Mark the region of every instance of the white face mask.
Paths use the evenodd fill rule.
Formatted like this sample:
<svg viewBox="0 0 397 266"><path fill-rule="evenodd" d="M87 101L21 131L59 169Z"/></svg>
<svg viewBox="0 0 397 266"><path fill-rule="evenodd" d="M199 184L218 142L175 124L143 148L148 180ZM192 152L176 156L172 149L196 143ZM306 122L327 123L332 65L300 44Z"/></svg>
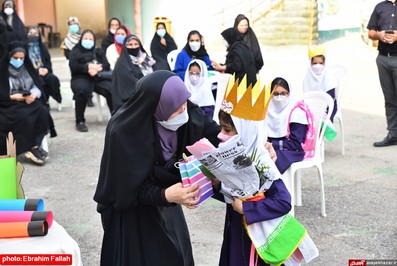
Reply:
<svg viewBox="0 0 397 266"><path fill-rule="evenodd" d="M166 30L164 29L158 29L156 32L159 37L162 38L165 36L166 32Z"/></svg>
<svg viewBox="0 0 397 266"><path fill-rule="evenodd" d="M283 109L288 105L289 101L289 97L283 97L282 95L278 95L280 96L274 97L272 99L275 106L276 107L279 109Z"/></svg>
<svg viewBox="0 0 397 266"><path fill-rule="evenodd" d="M224 38L223 40L223 45L227 48L229 48L229 44Z"/></svg>
<svg viewBox="0 0 397 266"><path fill-rule="evenodd" d="M11 8L5 8L4 11L4 13L8 15L12 15L14 12L15 11Z"/></svg>
<svg viewBox="0 0 397 266"><path fill-rule="evenodd" d="M200 49L201 43L197 41L192 41L194 42L189 42L189 45L192 51L195 52L196 52Z"/></svg>
<svg viewBox="0 0 397 266"><path fill-rule="evenodd" d="M315 75L321 75L323 71L325 66L322 64L315 64L311 66L312 70Z"/></svg>
<svg viewBox="0 0 397 266"><path fill-rule="evenodd" d="M110 29L110 31L109 29L110 33L115 34L116 30L117 29Z"/></svg>
<svg viewBox="0 0 397 266"><path fill-rule="evenodd" d="M172 131L175 131L181 126L188 122L189 116L187 111L187 107L184 111L173 118L166 121L159 121L157 122L165 128Z"/></svg>
<svg viewBox="0 0 397 266"><path fill-rule="evenodd" d="M200 77L196 75L190 75L189 77L190 81L192 84L193 85L197 85L199 83Z"/></svg>

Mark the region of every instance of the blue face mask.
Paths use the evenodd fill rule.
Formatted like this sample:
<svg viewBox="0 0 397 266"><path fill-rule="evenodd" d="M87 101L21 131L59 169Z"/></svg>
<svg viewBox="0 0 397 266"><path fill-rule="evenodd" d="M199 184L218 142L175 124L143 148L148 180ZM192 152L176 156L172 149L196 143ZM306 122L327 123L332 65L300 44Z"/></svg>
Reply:
<svg viewBox="0 0 397 266"><path fill-rule="evenodd" d="M18 59L12 58L10 59L10 63L14 68L18 69L24 64L24 60L22 59Z"/></svg>
<svg viewBox="0 0 397 266"><path fill-rule="evenodd" d="M79 31L79 25L75 24L71 25L69 25L68 28L70 32L74 33L78 33Z"/></svg>
<svg viewBox="0 0 397 266"><path fill-rule="evenodd" d="M89 50L94 47L94 41L92 40L85 39L81 41L81 45L86 49Z"/></svg>
<svg viewBox="0 0 397 266"><path fill-rule="evenodd" d="M117 35L116 34L115 39L118 44L123 44L124 41L126 37L125 35Z"/></svg>

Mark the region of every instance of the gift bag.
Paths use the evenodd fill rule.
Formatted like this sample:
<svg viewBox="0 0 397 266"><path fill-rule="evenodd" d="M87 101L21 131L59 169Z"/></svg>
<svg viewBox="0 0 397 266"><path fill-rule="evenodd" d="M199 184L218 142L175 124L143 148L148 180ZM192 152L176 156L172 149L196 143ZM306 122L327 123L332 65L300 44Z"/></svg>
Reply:
<svg viewBox="0 0 397 266"><path fill-rule="evenodd" d="M213 195L213 191L211 179L205 176L200 168L201 164L197 159L192 156L189 157L184 157L185 159L179 162L178 166L181 176L183 187L187 187L193 184L198 184L200 189L199 193L201 197L197 205L198 205Z"/></svg>
<svg viewBox="0 0 397 266"><path fill-rule="evenodd" d="M17 199L17 191L19 183L17 183L17 172L16 151L15 144L12 133L10 132L6 140L7 155L0 156L0 199Z"/></svg>
<svg viewBox="0 0 397 266"><path fill-rule="evenodd" d="M303 225L298 222L291 214L286 214L284 216L266 221L250 224L249 225L244 221L247 232L259 256L266 262L270 264L279 265L283 263L286 265L299 265L303 260L307 263L316 258L319 254L317 247L311 239Z"/></svg>

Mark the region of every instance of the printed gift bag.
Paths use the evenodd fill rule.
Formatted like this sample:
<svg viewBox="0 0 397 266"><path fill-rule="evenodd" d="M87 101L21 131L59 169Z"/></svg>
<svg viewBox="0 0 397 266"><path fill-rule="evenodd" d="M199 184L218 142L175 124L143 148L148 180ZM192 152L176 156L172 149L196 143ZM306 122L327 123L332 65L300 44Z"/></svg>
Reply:
<svg viewBox="0 0 397 266"><path fill-rule="evenodd" d="M184 156L184 160L178 162L178 166L181 176L183 187L187 187L193 184L199 184L201 198L197 205L198 205L213 195L213 190L211 181L208 177L204 175L200 168L201 164L197 159L192 156L188 157Z"/></svg>

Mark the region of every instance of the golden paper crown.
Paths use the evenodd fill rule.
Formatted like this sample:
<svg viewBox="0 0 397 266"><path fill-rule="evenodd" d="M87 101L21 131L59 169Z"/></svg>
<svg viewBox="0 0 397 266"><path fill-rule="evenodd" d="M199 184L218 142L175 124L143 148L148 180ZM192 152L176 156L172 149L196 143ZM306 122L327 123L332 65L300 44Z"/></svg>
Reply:
<svg viewBox="0 0 397 266"><path fill-rule="evenodd" d="M326 53L325 47L322 45L315 45L317 46L313 46L309 47L308 52L309 59L310 58L312 58L319 55L325 55Z"/></svg>
<svg viewBox="0 0 397 266"><path fill-rule="evenodd" d="M245 75L239 85L239 79L235 80L235 76L233 74L229 79L224 98L221 104L220 109L225 112L236 117L242 118L248 120L252 120L257 121L264 120L270 100L271 96L270 90L270 86L261 88L259 79L254 86L251 83L247 89L246 75Z"/></svg>

